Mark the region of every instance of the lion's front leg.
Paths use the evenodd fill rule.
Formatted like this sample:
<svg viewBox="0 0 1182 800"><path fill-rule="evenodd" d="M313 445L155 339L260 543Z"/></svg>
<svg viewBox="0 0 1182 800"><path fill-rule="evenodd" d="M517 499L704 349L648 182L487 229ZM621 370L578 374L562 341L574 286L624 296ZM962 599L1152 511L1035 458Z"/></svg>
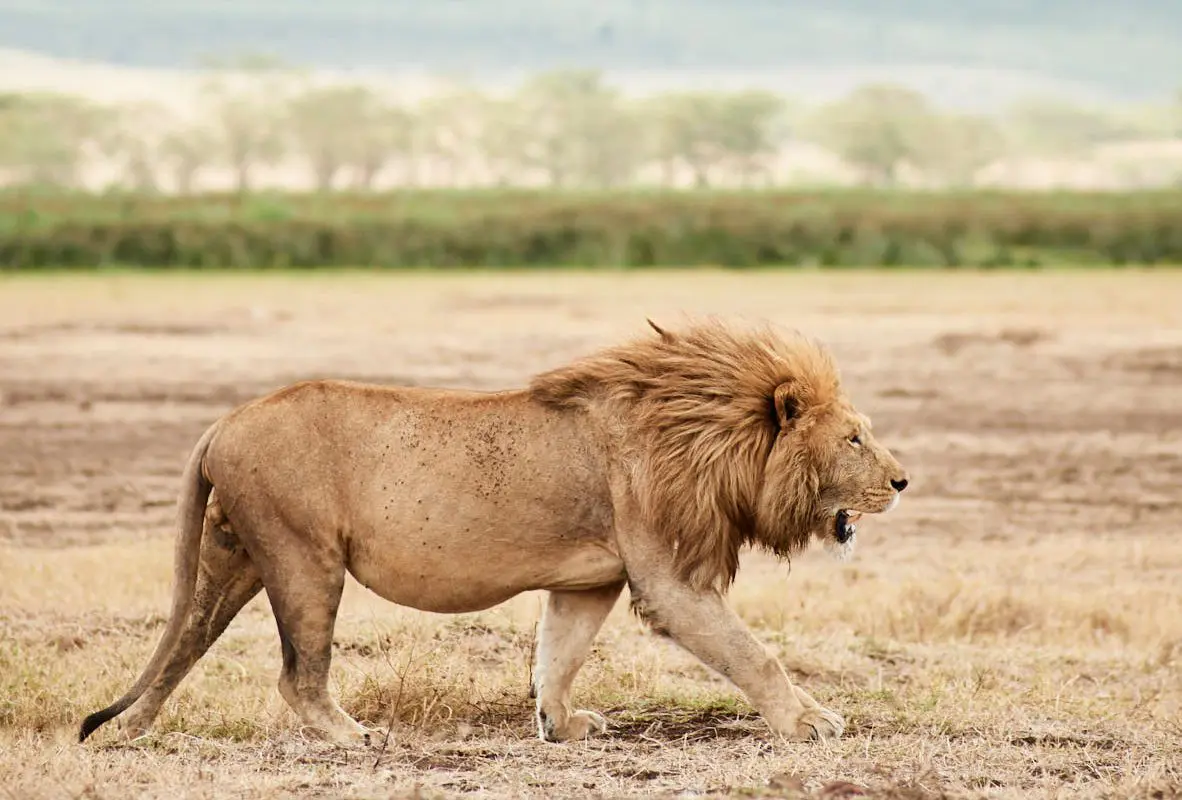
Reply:
<svg viewBox="0 0 1182 800"><path fill-rule="evenodd" d="M708 666L728 679L742 691L776 734L790 740L801 741L837 738L844 732L844 721L839 715L821 706L803 690L793 685L780 663L753 635L718 591L697 591L674 576L662 548L636 543L630 548L628 568L633 608L656 632L670 637Z"/></svg>
<svg viewBox="0 0 1182 800"><path fill-rule="evenodd" d="M569 698L573 680L587 657L595 637L622 590L623 582L610 586L586 591L551 591L542 618L533 683L539 736L546 741L557 742L586 738L606 730L606 720L596 712L572 709Z"/></svg>
<svg viewBox="0 0 1182 800"><path fill-rule="evenodd" d="M821 706L799 687L793 685L779 662L752 634L717 592L701 593L666 580L633 580L634 606L638 614L658 632L669 636L711 668L723 675L742 691L776 734L795 742L841 737L845 723L839 715Z"/></svg>

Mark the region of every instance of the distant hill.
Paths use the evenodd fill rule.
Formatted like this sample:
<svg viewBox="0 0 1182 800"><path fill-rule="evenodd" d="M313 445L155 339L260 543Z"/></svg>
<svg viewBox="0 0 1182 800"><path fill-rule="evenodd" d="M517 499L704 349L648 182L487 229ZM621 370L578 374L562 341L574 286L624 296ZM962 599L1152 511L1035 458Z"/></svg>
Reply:
<svg viewBox="0 0 1182 800"><path fill-rule="evenodd" d="M0 0L0 48L29 50L62 58L92 60L133 67L194 67L206 56L262 51L308 66L450 71L498 82L521 72L564 65L598 66L625 76L666 75L685 81L690 71L710 76L776 74L808 93L867 77L901 77L964 104L995 102L994 97L1043 88L1119 100L1158 98L1182 85L1182 3L1177 0L1127 0L1093 4L1072 0L655 0L160 0Z"/></svg>

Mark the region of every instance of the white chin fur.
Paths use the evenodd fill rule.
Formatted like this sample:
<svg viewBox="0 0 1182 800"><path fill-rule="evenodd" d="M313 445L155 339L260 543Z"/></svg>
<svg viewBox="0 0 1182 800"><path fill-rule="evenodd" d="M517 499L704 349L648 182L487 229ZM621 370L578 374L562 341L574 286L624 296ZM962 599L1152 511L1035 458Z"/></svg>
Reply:
<svg viewBox="0 0 1182 800"><path fill-rule="evenodd" d="M896 491L890 503L884 510L882 513L886 513L894 509L898 505L900 498L900 493Z"/></svg>
<svg viewBox="0 0 1182 800"><path fill-rule="evenodd" d="M825 538L825 550L838 561L845 562L852 558L856 544L857 536L856 531L846 542L841 543L831 536Z"/></svg>

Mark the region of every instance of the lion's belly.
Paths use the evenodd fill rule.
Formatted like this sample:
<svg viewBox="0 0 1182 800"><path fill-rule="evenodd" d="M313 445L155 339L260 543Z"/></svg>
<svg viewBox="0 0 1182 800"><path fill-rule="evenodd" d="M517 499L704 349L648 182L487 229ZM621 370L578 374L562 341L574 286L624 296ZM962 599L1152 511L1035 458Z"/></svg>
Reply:
<svg viewBox="0 0 1182 800"><path fill-rule="evenodd" d="M349 571L372 591L396 603L436 612L464 612L487 608L527 590L592 588L623 579L623 562L611 544L611 509L587 487L573 486L557 477L548 484L528 481L533 496L524 496L515 480L507 480L502 494L483 495L475 492L458 497L443 497L434 490L441 485L434 474L404 475L397 491L382 502L358 504L358 508L382 508L382 514L355 517L346 535Z"/></svg>
<svg viewBox="0 0 1182 800"><path fill-rule="evenodd" d="M433 537L420 537L400 537L397 543L386 537L374 537L366 547L350 547L349 570L362 585L389 601L421 610L443 613L473 612L494 606L526 591L542 589L586 589L617 582L625 578L623 561L606 544L589 542L559 548L550 546L540 550L532 547L531 537L523 536L521 541L489 544L467 541L443 544Z"/></svg>

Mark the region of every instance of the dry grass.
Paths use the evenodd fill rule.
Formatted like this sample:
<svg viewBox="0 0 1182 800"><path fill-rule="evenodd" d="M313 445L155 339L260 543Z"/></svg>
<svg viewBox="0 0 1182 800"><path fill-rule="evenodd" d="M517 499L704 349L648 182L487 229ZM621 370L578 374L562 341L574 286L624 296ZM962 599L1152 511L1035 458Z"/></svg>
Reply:
<svg viewBox="0 0 1182 800"><path fill-rule="evenodd" d="M1182 795L1182 542L1175 533L1182 452L1175 413L1182 382L1182 338L1171 303L1182 283L1172 276L707 276L424 279L116 278L12 281L0 288L0 441L0 793L20 797L520 796L849 796L856 789L882 797L1177 797ZM672 644L646 634L619 603L576 685L576 703L608 714L610 737L558 747L535 740L527 692L531 649L541 596L527 594L481 614L439 616L392 607L351 582L338 628L333 687L349 711L392 732L370 752L342 751L304 736L274 688L281 656L266 600L253 601L174 695L151 738L116 746L106 729L83 747L74 742L80 717L120 695L141 668L163 626L171 579L170 503L181 461L195 433L234 396L309 370L489 386L518 382L535 369L681 308L771 316L802 325L832 341L880 436L901 451L916 480L915 493L890 517L865 523L856 559L843 565L816 551L786 565L750 555L731 594L734 606L816 697L847 716L848 734L830 744L775 744L741 696ZM450 325L427 322L446 311Z"/></svg>

